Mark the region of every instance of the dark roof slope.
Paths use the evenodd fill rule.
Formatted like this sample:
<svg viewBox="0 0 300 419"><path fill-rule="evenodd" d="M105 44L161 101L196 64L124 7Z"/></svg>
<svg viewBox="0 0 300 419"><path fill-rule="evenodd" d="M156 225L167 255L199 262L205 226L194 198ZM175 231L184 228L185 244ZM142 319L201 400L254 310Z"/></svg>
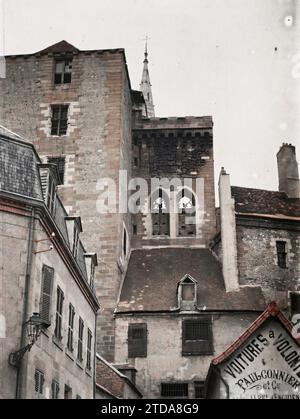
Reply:
<svg viewBox="0 0 300 419"><path fill-rule="evenodd" d="M259 311L265 309L265 302L260 288L244 287L238 292L226 293L220 264L209 249L165 248L135 250L132 252L127 272L122 289L117 311L121 312L134 311L169 311L177 308L177 290L178 282L187 274L191 275L198 283L198 303L199 309L214 310L247 310Z"/></svg>
<svg viewBox="0 0 300 419"><path fill-rule="evenodd" d="M35 151L34 147L15 134L8 131L1 127L0 132L0 189L4 191L11 192L31 198L38 199L42 199L42 193L39 178L37 163L41 163Z"/></svg>
<svg viewBox="0 0 300 419"><path fill-rule="evenodd" d="M241 213L252 213L268 215L281 215L295 217L300 217L300 199L293 198L289 198L285 193L281 192L272 191L239 187L231 187L232 195L235 200L235 211Z"/></svg>
<svg viewBox="0 0 300 419"><path fill-rule="evenodd" d="M77 48L66 41L64 40L61 41L44 49L38 52L43 54L48 53L60 53L75 52L79 51Z"/></svg>

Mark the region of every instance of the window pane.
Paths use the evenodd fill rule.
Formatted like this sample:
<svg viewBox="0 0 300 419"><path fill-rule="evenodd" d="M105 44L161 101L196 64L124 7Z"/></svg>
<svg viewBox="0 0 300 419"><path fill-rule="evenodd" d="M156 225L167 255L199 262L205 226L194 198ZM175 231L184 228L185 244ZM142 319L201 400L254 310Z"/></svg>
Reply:
<svg viewBox="0 0 300 419"><path fill-rule="evenodd" d="M165 383L161 384L161 396L164 397L188 397L188 383Z"/></svg>

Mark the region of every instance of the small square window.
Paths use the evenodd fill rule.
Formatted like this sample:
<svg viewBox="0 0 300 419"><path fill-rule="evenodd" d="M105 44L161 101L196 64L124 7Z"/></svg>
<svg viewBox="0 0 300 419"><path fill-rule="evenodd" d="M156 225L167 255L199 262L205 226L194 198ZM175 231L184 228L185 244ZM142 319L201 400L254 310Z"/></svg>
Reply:
<svg viewBox="0 0 300 419"><path fill-rule="evenodd" d="M205 383L203 382L195 382L194 385L195 395L195 399L205 399Z"/></svg>
<svg viewBox="0 0 300 419"><path fill-rule="evenodd" d="M182 356L203 355L213 355L213 341L211 319L209 318L202 318L200 319L195 319L183 320L182 327Z"/></svg>
<svg viewBox="0 0 300 419"><path fill-rule="evenodd" d="M161 386L161 397L166 398L187 398L188 396L188 383L162 383Z"/></svg>

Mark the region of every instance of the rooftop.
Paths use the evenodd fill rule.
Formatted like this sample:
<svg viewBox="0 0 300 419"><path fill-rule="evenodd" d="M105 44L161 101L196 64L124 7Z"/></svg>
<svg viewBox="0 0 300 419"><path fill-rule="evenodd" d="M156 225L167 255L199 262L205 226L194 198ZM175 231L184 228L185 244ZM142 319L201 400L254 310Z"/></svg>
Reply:
<svg viewBox="0 0 300 419"><path fill-rule="evenodd" d="M289 198L285 193L281 192L258 189L239 187L234 186L231 188L233 197L235 200L235 212L251 214L252 213L266 215L282 215L292 217L300 217L300 199L294 198Z"/></svg>
<svg viewBox="0 0 300 419"><path fill-rule="evenodd" d="M118 313L127 312L153 312L178 310L177 293L177 287L180 280L187 274L193 277L198 282L198 309L216 311L222 310L262 311L266 306L260 287L242 287L239 292L226 293L224 283L221 266L210 250L195 248L174 248L141 249L132 251L126 276L123 285L117 311Z"/></svg>

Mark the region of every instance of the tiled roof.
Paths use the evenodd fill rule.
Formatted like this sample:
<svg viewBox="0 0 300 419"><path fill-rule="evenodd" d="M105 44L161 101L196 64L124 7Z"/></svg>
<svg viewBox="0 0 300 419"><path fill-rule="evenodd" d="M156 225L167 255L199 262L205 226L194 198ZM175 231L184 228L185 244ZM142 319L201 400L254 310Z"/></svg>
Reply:
<svg viewBox="0 0 300 419"><path fill-rule="evenodd" d="M280 192L257 189L238 187L231 187L232 195L235 200L235 210L239 213L251 213L269 215L282 215L292 217L300 217L300 199L290 198L284 193Z"/></svg>
<svg viewBox="0 0 300 419"><path fill-rule="evenodd" d="M118 312L137 311L167 311L177 309L177 287L180 280L187 274L193 277L198 283L198 307L202 310L232 310L259 311L265 309L265 303L260 287L246 287L237 292L226 293L221 266L209 249L165 248L149 249L134 250L131 255L117 310Z"/></svg>

